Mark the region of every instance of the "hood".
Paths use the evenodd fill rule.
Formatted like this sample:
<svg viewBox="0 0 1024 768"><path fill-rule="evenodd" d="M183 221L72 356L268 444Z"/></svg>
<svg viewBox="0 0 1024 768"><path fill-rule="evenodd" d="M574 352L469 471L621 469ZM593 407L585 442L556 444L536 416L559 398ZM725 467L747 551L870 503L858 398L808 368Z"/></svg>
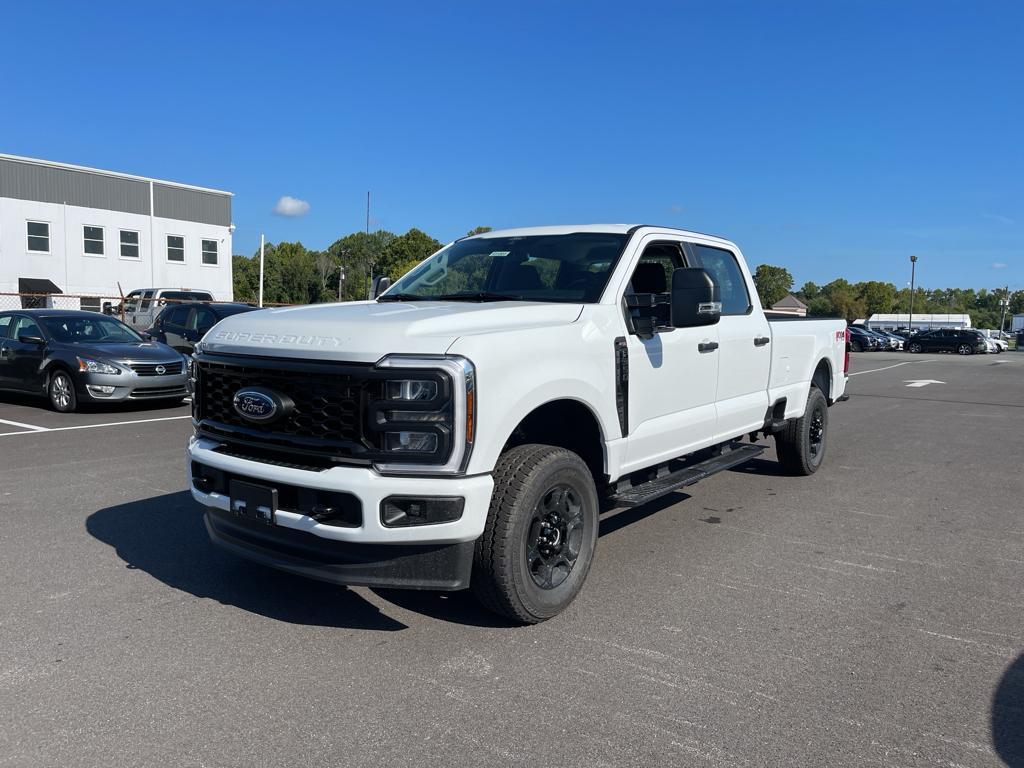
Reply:
<svg viewBox="0 0 1024 768"><path fill-rule="evenodd" d="M218 323L202 340L203 348L211 352L290 356L374 363L386 354L444 354L456 339L466 335L571 324L579 317L583 305L533 302L384 302L369 301L282 308L234 315Z"/></svg>
<svg viewBox="0 0 1024 768"><path fill-rule="evenodd" d="M93 344L58 344L61 348L79 356L114 362L167 362L180 360L182 355L170 347L158 342L141 342L139 343Z"/></svg>

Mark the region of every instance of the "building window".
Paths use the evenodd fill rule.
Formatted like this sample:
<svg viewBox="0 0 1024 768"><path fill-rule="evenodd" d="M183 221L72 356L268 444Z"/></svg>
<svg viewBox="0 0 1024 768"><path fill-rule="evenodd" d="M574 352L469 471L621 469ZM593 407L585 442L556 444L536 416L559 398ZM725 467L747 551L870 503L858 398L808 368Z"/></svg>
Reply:
<svg viewBox="0 0 1024 768"><path fill-rule="evenodd" d="M139 258L139 235L138 231L120 230L120 256L123 258L130 258L135 259Z"/></svg>
<svg viewBox="0 0 1024 768"><path fill-rule="evenodd" d="M90 255L104 255L104 232L103 227L83 226L83 241L84 253Z"/></svg>
<svg viewBox="0 0 1024 768"><path fill-rule="evenodd" d="M204 239L202 242L202 264L207 265L217 265L218 261L218 245L217 241Z"/></svg>
<svg viewBox="0 0 1024 768"><path fill-rule="evenodd" d="M167 235L167 260L170 262L177 262L182 263L185 261L184 236Z"/></svg>
<svg viewBox="0 0 1024 768"><path fill-rule="evenodd" d="M27 221L27 247L30 252L46 253L50 253L49 223L32 221Z"/></svg>

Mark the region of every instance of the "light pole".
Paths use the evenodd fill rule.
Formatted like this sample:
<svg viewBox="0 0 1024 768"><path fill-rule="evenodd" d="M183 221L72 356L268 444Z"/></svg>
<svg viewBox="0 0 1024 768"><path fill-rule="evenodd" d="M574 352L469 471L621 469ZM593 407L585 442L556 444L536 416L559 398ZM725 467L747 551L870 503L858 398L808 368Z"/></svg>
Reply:
<svg viewBox="0 0 1024 768"><path fill-rule="evenodd" d="M911 336L913 333L913 310L914 292L915 272L917 257L916 255L911 255L910 260L912 267L909 308L908 323L908 332Z"/></svg>
<svg viewBox="0 0 1024 768"><path fill-rule="evenodd" d="M1001 339L1004 331L1005 316L1009 305L1009 295L1008 284L1004 289L1004 296L1000 303L1002 308L1001 313L999 330Z"/></svg>

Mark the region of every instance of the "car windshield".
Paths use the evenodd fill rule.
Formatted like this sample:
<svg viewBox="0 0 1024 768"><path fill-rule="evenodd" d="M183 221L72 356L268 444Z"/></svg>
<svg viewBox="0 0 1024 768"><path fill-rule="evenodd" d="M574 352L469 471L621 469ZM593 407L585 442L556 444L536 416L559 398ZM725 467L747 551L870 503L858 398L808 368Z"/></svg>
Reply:
<svg viewBox="0 0 1024 768"><path fill-rule="evenodd" d="M50 316L39 319L54 340L65 343L101 344L133 344L143 341L142 337L128 327L113 318L99 316L95 317L69 316Z"/></svg>
<svg viewBox="0 0 1024 768"><path fill-rule="evenodd" d="M221 318L244 312L254 311L260 308L243 305L232 305L230 306L214 306L213 308L216 315Z"/></svg>
<svg viewBox="0 0 1024 768"><path fill-rule="evenodd" d="M427 301L431 300L484 301L519 300L549 302L597 302L627 239L627 234L601 233L572 233L560 235L472 238L456 242L423 262L399 280L381 297L379 301Z"/></svg>

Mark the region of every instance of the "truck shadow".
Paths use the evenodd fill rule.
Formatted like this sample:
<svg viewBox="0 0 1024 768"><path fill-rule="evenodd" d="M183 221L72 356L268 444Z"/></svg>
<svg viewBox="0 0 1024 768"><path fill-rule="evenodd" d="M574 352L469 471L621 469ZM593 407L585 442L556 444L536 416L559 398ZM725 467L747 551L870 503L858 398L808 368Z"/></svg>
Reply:
<svg viewBox="0 0 1024 768"><path fill-rule="evenodd" d="M991 735L994 750L1009 768L1024 768L1024 654L1021 654L1005 671L993 696L991 715Z"/></svg>
<svg viewBox="0 0 1024 768"><path fill-rule="evenodd" d="M112 547L128 568L143 570L170 587L283 622L305 625L390 631L405 629L405 625L381 613L377 608L354 592L343 587L302 578L253 564L222 551L210 542L203 521L203 512L187 491L183 491L101 509L86 518L86 529L94 537Z"/></svg>
<svg viewBox="0 0 1024 768"><path fill-rule="evenodd" d="M788 476L778 461L759 458L755 458L749 460L744 463L730 469L729 471L745 474L774 477L783 477Z"/></svg>

